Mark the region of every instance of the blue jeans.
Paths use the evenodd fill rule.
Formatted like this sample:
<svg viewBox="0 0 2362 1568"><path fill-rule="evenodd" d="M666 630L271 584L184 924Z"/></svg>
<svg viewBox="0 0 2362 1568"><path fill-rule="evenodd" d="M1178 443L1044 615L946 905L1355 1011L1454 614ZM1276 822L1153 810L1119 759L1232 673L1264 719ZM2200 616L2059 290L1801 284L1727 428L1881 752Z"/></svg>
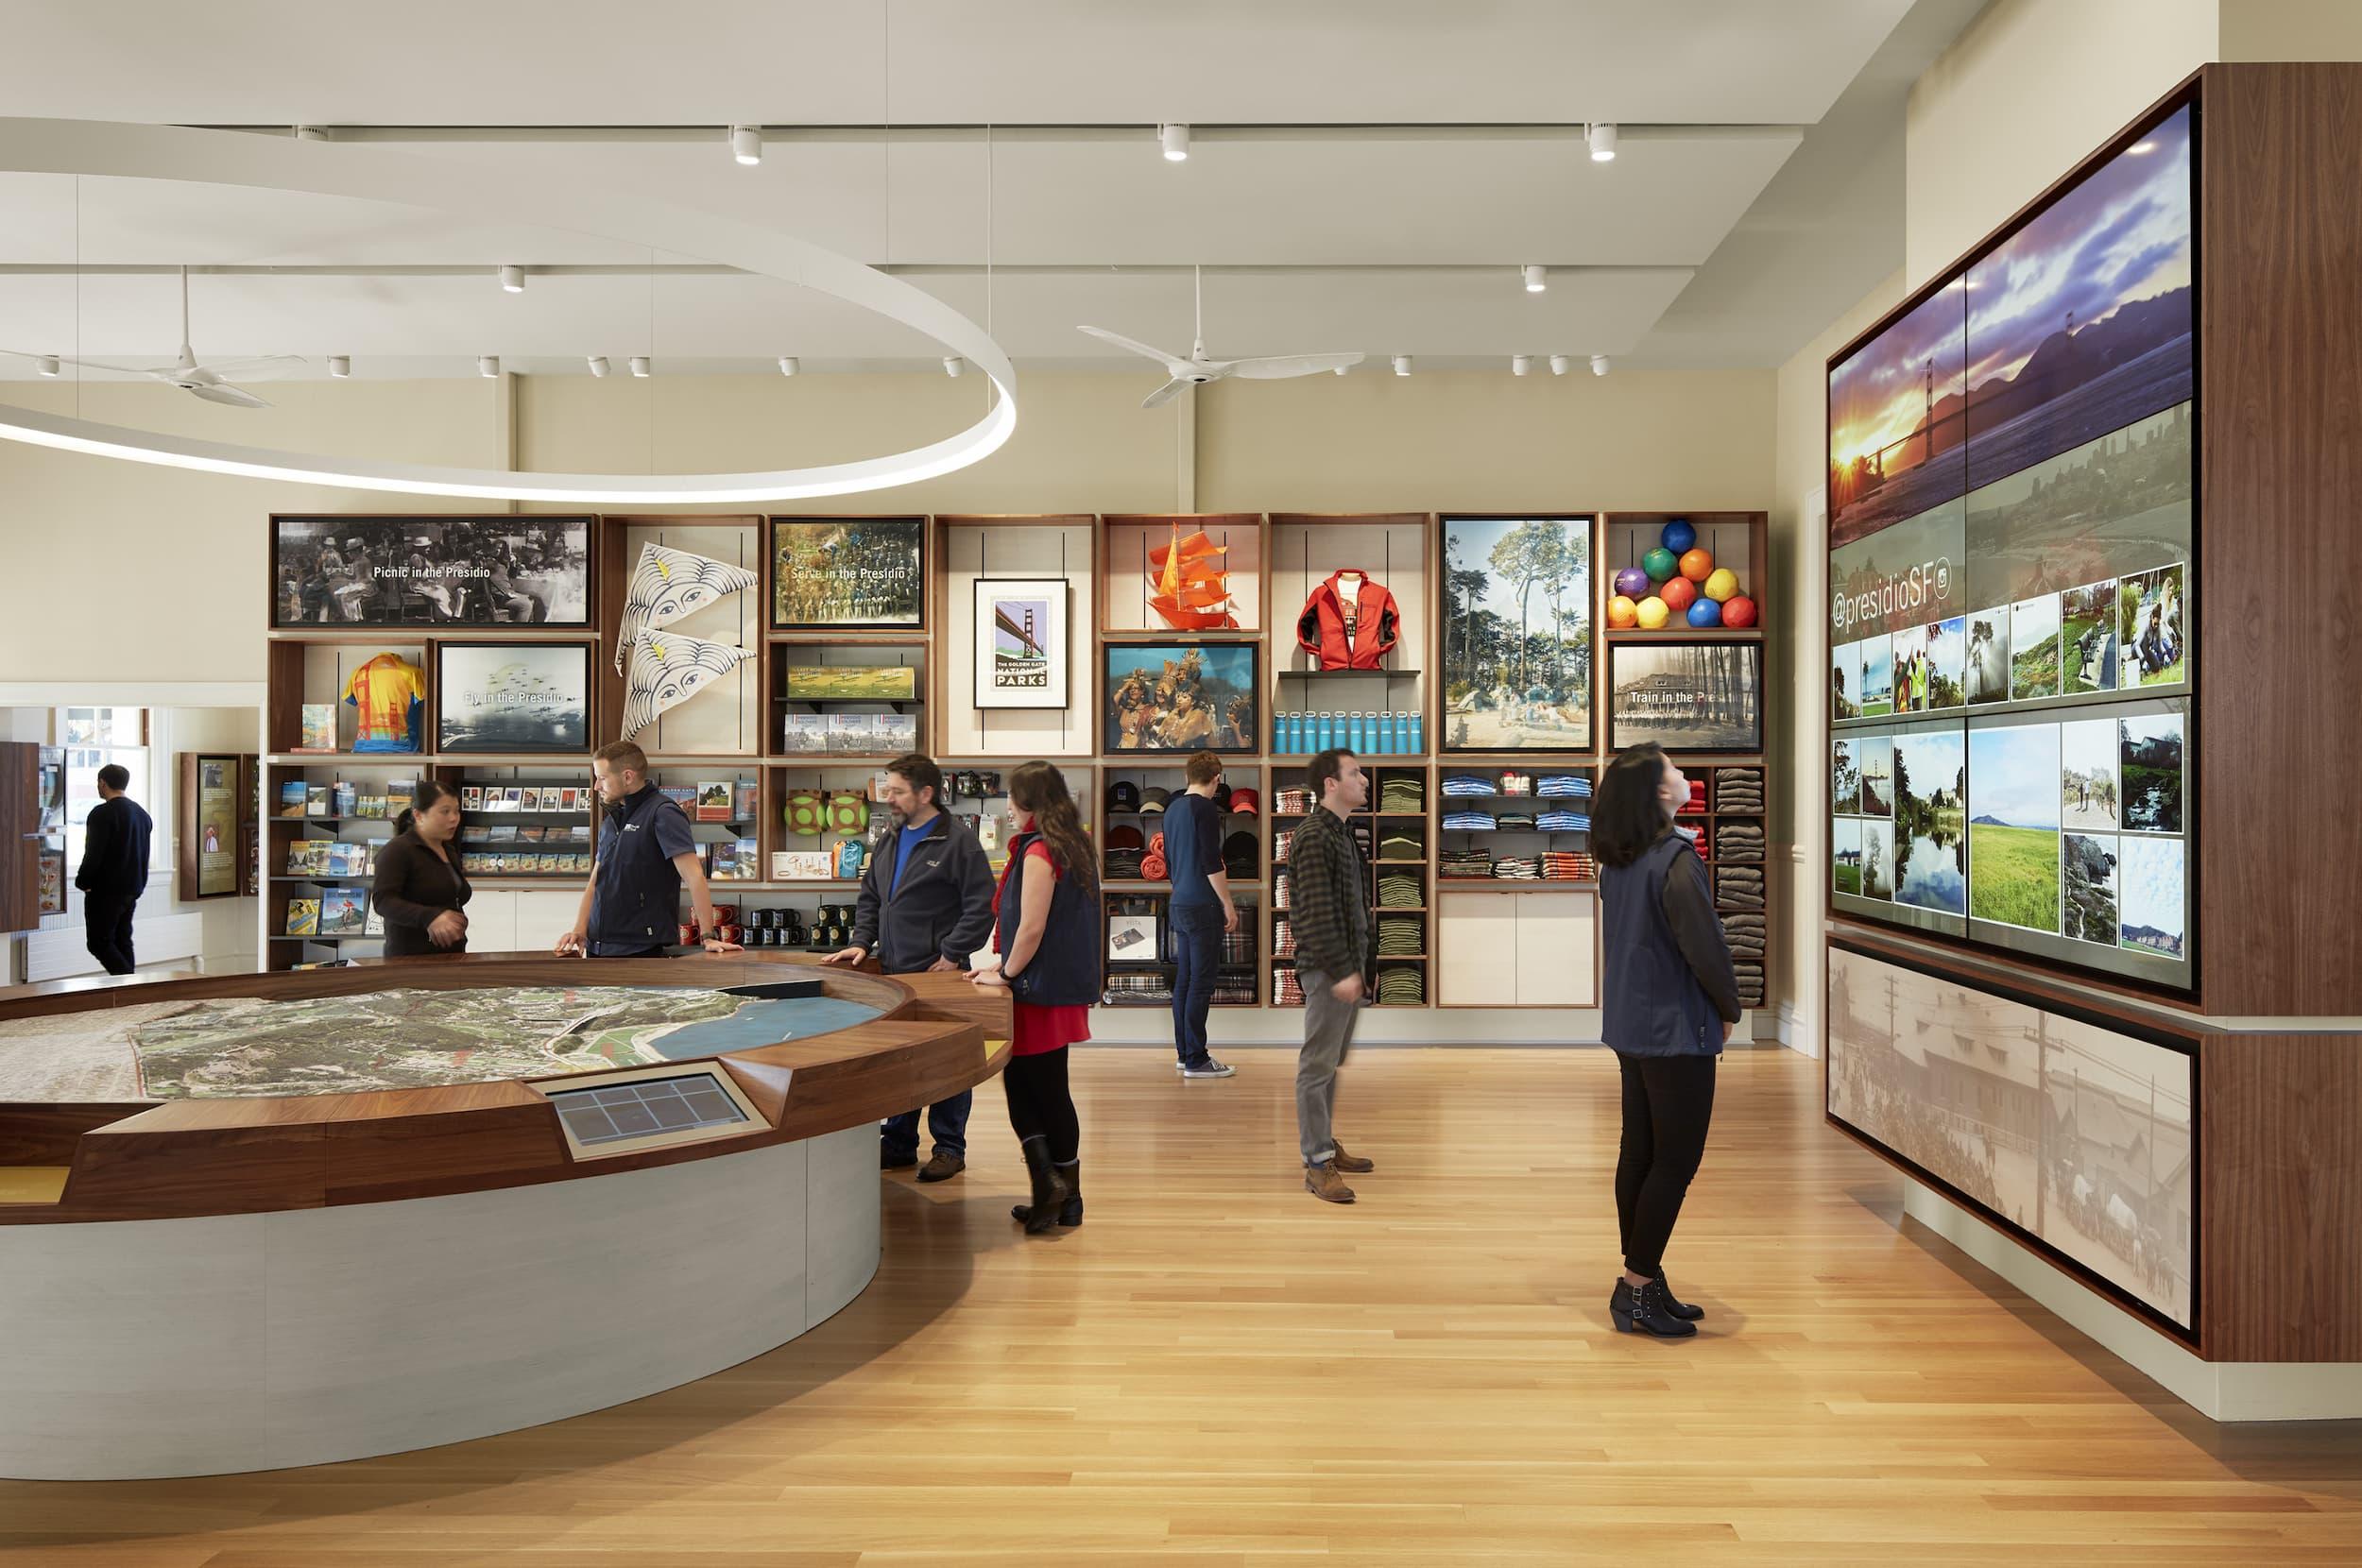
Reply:
<svg viewBox="0 0 2362 1568"><path fill-rule="evenodd" d="M967 1090L927 1108L929 1129L936 1151L965 1158L965 1132L973 1104L973 1090ZM919 1113L916 1109L887 1118L881 1123L881 1151L901 1158L915 1158L917 1151Z"/></svg>
<svg viewBox="0 0 2362 1568"><path fill-rule="evenodd" d="M1207 1018L1224 944L1224 918L1220 904L1172 906L1170 912L1172 949L1175 965L1172 1010L1176 1053L1184 1065L1203 1063L1208 1053Z"/></svg>

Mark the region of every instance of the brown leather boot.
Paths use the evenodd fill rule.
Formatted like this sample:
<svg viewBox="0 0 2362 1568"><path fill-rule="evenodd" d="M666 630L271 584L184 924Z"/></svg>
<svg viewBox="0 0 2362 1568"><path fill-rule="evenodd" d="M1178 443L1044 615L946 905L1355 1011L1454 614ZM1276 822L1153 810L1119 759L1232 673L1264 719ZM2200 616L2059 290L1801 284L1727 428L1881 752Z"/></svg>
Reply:
<svg viewBox="0 0 2362 1568"><path fill-rule="evenodd" d="M1350 1155L1341 1143L1333 1143L1332 1163L1339 1171L1350 1174L1366 1174L1375 1171L1374 1162L1368 1159Z"/></svg>
<svg viewBox="0 0 2362 1568"><path fill-rule="evenodd" d="M1319 1199L1332 1203L1348 1204L1354 1202L1356 1196L1353 1190L1345 1185L1338 1171L1337 1163L1333 1160L1306 1168L1305 1188Z"/></svg>

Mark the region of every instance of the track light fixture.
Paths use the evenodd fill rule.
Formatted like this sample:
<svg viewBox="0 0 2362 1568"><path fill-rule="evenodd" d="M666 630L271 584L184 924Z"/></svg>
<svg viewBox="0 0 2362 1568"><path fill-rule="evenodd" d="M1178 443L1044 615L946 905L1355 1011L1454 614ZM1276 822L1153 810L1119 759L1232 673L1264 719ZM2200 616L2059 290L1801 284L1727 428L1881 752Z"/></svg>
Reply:
<svg viewBox="0 0 2362 1568"><path fill-rule="evenodd" d="M1617 125L1613 123L1598 123L1587 126L1586 140L1591 161L1598 162L1612 162L1617 157L1618 134Z"/></svg>
<svg viewBox="0 0 2362 1568"><path fill-rule="evenodd" d="M1549 366L1553 376L1563 376L1568 373L1572 365L1570 356L1564 354L1554 354L1549 357Z"/></svg>
<svg viewBox="0 0 2362 1568"><path fill-rule="evenodd" d="M1532 355L1520 353L1512 356L1511 366L1514 375L1521 377L1529 375L1532 365Z"/></svg>
<svg viewBox="0 0 2362 1568"><path fill-rule="evenodd" d="M1394 374L1398 377L1409 377L1412 372L1412 356L1406 354L1395 354L1392 360Z"/></svg>
<svg viewBox="0 0 2362 1568"><path fill-rule="evenodd" d="M609 361L605 355L591 355L587 357L588 369L594 378L607 378L611 372L611 366Z"/></svg>
<svg viewBox="0 0 2362 1568"><path fill-rule="evenodd" d="M333 379L349 379L351 373L350 356L342 355L331 355L328 359L329 373Z"/></svg>
<svg viewBox="0 0 2362 1568"><path fill-rule="evenodd" d="M728 139L734 161L741 165L749 166L760 164L763 152L763 139L759 126L740 125L729 128Z"/></svg>
<svg viewBox="0 0 2362 1568"><path fill-rule="evenodd" d="M1159 140L1163 158L1173 162L1185 162L1189 157L1190 128L1187 124L1164 124L1159 127Z"/></svg>
<svg viewBox="0 0 2362 1568"><path fill-rule="evenodd" d="M513 294L521 294L524 288L524 275L521 266L505 264L499 267L499 283L504 291Z"/></svg>
<svg viewBox="0 0 2362 1568"><path fill-rule="evenodd" d="M956 379L963 375L966 367L966 361L961 356L945 356L941 363L948 377Z"/></svg>
<svg viewBox="0 0 2362 1568"><path fill-rule="evenodd" d="M1609 356L1601 354L1596 354L1590 357L1589 363L1593 374L1598 377L1603 377L1608 373L1610 366Z"/></svg>
<svg viewBox="0 0 2362 1568"><path fill-rule="evenodd" d="M631 375L636 378L648 378L652 373L651 362L648 356L639 355L629 357L628 365Z"/></svg>
<svg viewBox="0 0 2362 1568"><path fill-rule="evenodd" d="M1521 270L1525 292L1536 294L1544 292L1547 287L1547 269L1541 264L1526 264Z"/></svg>
<svg viewBox="0 0 2362 1568"><path fill-rule="evenodd" d="M321 127L307 125L299 125L294 128L294 135L296 139L308 142L324 142L328 139L327 132Z"/></svg>
<svg viewBox="0 0 2362 1568"><path fill-rule="evenodd" d="M37 367L39 375L45 378L55 378L60 376L61 365L59 356L41 356Z"/></svg>
<svg viewBox="0 0 2362 1568"><path fill-rule="evenodd" d="M479 355L476 360L479 376L488 379L497 379L501 373L500 361L498 355Z"/></svg>
<svg viewBox="0 0 2362 1568"><path fill-rule="evenodd" d="M794 377L800 372L800 362L796 356L780 356L778 360L778 366L781 374L786 377Z"/></svg>

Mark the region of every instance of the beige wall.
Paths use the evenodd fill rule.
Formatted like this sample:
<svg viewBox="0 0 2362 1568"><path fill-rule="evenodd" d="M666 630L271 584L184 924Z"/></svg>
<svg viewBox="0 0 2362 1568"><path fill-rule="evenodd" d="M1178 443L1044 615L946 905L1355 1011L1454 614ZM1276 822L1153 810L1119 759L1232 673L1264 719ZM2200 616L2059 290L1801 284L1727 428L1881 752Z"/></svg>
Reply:
<svg viewBox="0 0 2362 1568"><path fill-rule="evenodd" d="M1963 252L2198 67L2218 57L2218 0L1994 0L1915 83L1908 99L1906 151L1907 187L1906 278L1913 286L1943 270Z"/></svg>
<svg viewBox="0 0 2362 1568"><path fill-rule="evenodd" d="M2316 61L2362 60L2362 5L2355 0L2220 0L2220 60L2228 61Z"/></svg>

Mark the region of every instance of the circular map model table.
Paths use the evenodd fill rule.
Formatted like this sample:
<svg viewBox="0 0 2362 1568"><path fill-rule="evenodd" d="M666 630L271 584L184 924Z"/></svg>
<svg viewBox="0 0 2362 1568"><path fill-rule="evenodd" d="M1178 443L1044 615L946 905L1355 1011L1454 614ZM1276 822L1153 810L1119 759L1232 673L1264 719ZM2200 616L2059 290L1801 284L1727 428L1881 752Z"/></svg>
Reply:
<svg viewBox="0 0 2362 1568"><path fill-rule="evenodd" d="M955 975L886 978L819 967L794 955L587 962L516 954L371 964L287 974L0 990L0 1476L97 1478L209 1474L323 1462L444 1443L577 1414L672 1388L773 1349L847 1304L875 1274L880 1238L875 1121L981 1082L1003 1061L1007 1006Z"/></svg>

